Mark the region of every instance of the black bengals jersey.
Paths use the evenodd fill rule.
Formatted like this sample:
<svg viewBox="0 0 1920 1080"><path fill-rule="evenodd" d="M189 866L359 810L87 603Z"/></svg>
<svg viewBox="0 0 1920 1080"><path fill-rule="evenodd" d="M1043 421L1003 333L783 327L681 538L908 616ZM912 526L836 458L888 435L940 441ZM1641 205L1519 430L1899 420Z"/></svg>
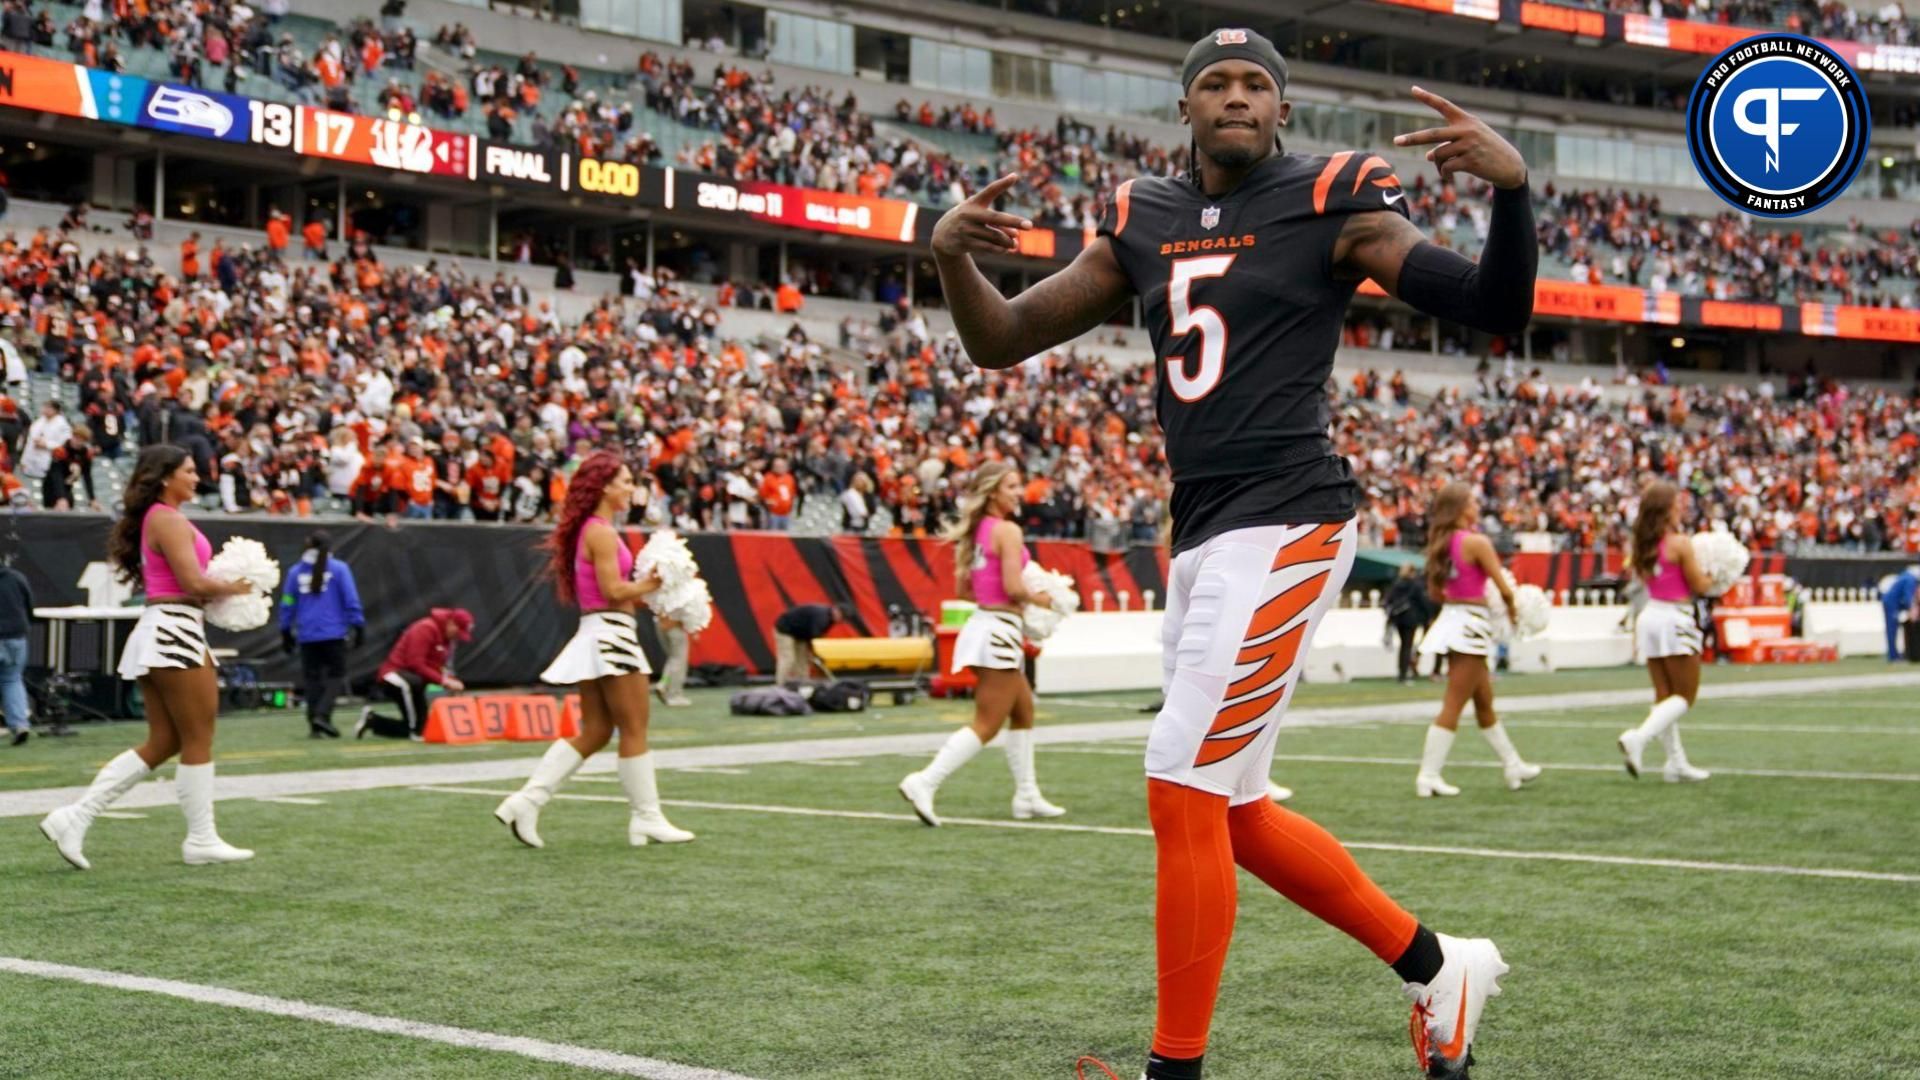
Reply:
<svg viewBox="0 0 1920 1080"><path fill-rule="evenodd" d="M1332 416L1325 390L1356 281L1334 278L1333 247L1350 213L1389 210L1406 214L1404 193L1390 166L1380 157L1349 151L1331 157L1278 153L1258 164L1235 190L1213 199L1187 179L1143 178L1121 185L1099 226L1140 298L1160 368L1156 406L1173 474L1174 551L1184 550L1228 529L1268 524L1344 521L1355 513L1356 495L1349 465L1333 451L1329 433Z"/></svg>

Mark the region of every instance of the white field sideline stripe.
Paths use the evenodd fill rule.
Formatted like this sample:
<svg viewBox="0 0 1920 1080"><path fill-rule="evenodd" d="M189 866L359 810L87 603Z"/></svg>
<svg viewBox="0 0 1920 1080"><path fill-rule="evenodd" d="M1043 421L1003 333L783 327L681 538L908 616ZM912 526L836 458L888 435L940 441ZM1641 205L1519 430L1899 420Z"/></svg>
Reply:
<svg viewBox="0 0 1920 1080"><path fill-rule="evenodd" d="M214 791L217 800L251 799L263 796L299 796L441 784L479 783L525 779L538 761L537 756L222 776ZM656 751L657 767L664 770L688 767L736 767L826 759L933 753L943 744L951 730L671 748ZM1920 686L1920 674L1880 674L1730 683L1702 688L1705 699ZM1430 722L1437 701L1426 699L1399 703L1292 710L1283 719L1284 728L1351 726L1400 720ZM1499 706L1505 715L1557 713L1567 709L1646 702L1649 690L1643 689L1516 695L1502 698ZM1153 720L1143 717L1037 727L1035 741L1040 745L1145 738ZM0 817L42 815L83 795L84 786L0 791ZM171 805L178 800L170 780L139 783L115 804L124 810ZM613 755L597 755L584 764L582 773L612 773ZM459 747L434 748L452 755Z"/></svg>
<svg viewBox="0 0 1920 1080"><path fill-rule="evenodd" d="M750 1080L735 1074L602 1050L382 1016L210 986L9 957L0 957L0 971L129 991L158 994L184 1000L386 1034L397 1035L463 1048L492 1051L592 1070L650 1080Z"/></svg>
<svg viewBox="0 0 1920 1080"><path fill-rule="evenodd" d="M1548 861L1702 871L1911 883L1920 883L1920 874L1591 854L1369 842L1340 841L1349 850L1520 860ZM914 814L822 809L778 805L723 803L692 800L666 799L664 804L683 808L755 812L796 816L919 823ZM977 819L942 816L943 824L988 828L1151 837L1151 830L1135 827L1102 826L1026 821ZM512 792L469 788L421 786L413 790L439 794L461 794L502 797ZM627 804L622 797L560 794L555 799Z"/></svg>
<svg viewBox="0 0 1920 1080"><path fill-rule="evenodd" d="M1791 779L1920 783L1920 774L1897 774L1835 771L1725 768L1716 766L1709 770L1718 775ZM1316 763L1400 766L1418 766L1423 763L1417 758L1275 753L1273 760ZM1625 766L1619 762L1608 764L1533 762L1548 770L1602 772L1622 772ZM1139 757L1140 751L1105 747L1046 746L1046 752ZM1478 761L1452 761L1448 767L1485 768L1502 768L1500 762Z"/></svg>

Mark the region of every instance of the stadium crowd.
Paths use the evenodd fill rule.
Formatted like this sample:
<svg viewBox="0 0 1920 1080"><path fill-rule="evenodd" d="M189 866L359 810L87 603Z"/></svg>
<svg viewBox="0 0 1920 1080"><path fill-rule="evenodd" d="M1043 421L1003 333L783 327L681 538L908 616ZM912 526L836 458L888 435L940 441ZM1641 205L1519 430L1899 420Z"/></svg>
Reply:
<svg viewBox="0 0 1920 1080"><path fill-rule="evenodd" d="M595 446L621 447L652 480L635 522L691 529L789 527L801 498L833 500L842 529L935 532L952 508L951 480L987 455L1009 456L1028 467L1026 526L1037 536L1086 536L1105 545L1157 539L1169 490L1153 408L1153 369L1059 351L1011 373L987 376L904 302L842 324L837 342L814 341L798 320L776 341L729 333L729 307L767 292L724 289L710 300L664 275L631 274L625 296L604 298L571 325L505 273L470 278L451 268L383 266L365 245L344 247L332 262L283 263L264 248L229 249L216 239L190 279L164 272L143 249L101 249L88 259L57 229L0 240L0 322L15 356L77 386L77 416L51 406L31 418L11 399L0 400L1 482L17 502L56 507L94 503L93 463L137 444L171 440L193 451L211 501L231 512L301 514L343 505L366 517L540 521L550 516L572 466ZM1364 372L1338 387L1335 438L1367 492L1362 524L1371 543L1415 544L1425 495L1446 478L1469 477L1482 486L1496 530L1558 533L1575 545L1622 542L1631 494L1648 473L1676 475L1700 495L1700 511L1768 548L1811 542L1920 551L1920 398L1863 393L1804 377L1748 388L1637 386L1624 404L1596 383L1554 388L1535 376L1496 375L1483 363L1480 378L1424 402L1398 373Z"/></svg>
<svg viewBox="0 0 1920 1080"><path fill-rule="evenodd" d="M1906 14L1902 5L1891 1L1869 12L1839 0L1671 0L1570 0L1582 6L1614 12L1740 26L1773 27L1820 38L1880 44L1909 45L1920 43L1920 30Z"/></svg>

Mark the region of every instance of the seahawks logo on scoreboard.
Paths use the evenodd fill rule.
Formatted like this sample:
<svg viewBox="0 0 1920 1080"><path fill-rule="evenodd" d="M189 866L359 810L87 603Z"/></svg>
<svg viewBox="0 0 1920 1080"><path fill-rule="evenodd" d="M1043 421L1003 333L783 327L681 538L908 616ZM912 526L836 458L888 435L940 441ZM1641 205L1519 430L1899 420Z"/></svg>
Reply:
<svg viewBox="0 0 1920 1080"><path fill-rule="evenodd" d="M1842 195L1859 171L1870 141L1871 123L1864 86L1848 63L1820 42L1794 34L1770 33L1747 38L1714 58L1698 79L1688 102L1687 135L1692 162L1707 186L1730 205L1755 216L1782 218L1804 215Z"/></svg>

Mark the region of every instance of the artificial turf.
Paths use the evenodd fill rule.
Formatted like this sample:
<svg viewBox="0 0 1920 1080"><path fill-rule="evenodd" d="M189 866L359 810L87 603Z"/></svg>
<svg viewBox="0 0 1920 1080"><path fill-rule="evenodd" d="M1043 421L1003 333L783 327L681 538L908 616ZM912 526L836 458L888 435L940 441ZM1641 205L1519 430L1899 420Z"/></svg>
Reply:
<svg viewBox="0 0 1920 1080"><path fill-rule="evenodd" d="M701 833L691 846L628 848L617 785L582 777L543 816L546 851L517 847L488 815L494 796L405 789L323 795L319 806L223 801L222 833L261 852L247 865L190 869L178 863L179 815L169 806L98 824L87 842L94 872L68 870L24 818L0 818L0 954L189 981L387 1015L662 1058L772 1080L1068 1077L1075 1054L1097 1052L1136 1076L1153 1013L1152 842L1143 835L954 825L931 831L909 820L892 785L922 759L894 755L661 775L667 799L889 815L862 819L669 804L674 821ZM1920 1010L1908 989L1920 943L1920 883L1360 849L1359 862L1437 930L1495 937L1514 969L1481 1030L1475 1078L1920 1077ZM1625 777L1611 742L1642 706L1581 709L1508 721L1521 751L1550 768L1525 792L1505 792L1483 741L1463 730L1448 777L1465 791L1455 800L1415 800L1410 765L1300 758L1413 759L1420 750L1417 724L1286 731L1275 775L1300 791L1293 806L1352 842L1920 874L1920 688L1879 689L1703 703L1682 722L1694 762L1723 771L1705 785L1671 785ZM589 1073L540 1062L119 991L0 974L0 1077L546 1077ZM1239 921L1208 1060L1213 1080L1413 1077L1398 983L1370 954L1243 876ZM1040 778L1070 824L1145 827L1137 742L1044 746ZM350 744L307 744L285 715L234 722L221 732L222 765L247 747L293 746L302 757L257 758L259 770L453 760L509 751L398 747L422 757L352 758ZM940 811L950 817L1005 822L1010 780L991 749L942 789ZM959 721L965 706L943 703L855 718L864 731L938 730ZM1637 671L1503 679L1502 694L1636 686ZM731 734L710 702L663 719L660 743L684 723L686 744ZM1042 709L1057 723L1139 717L1134 697ZM1397 698L1398 686L1305 687L1301 706ZM77 739L28 745L74 772L94 748ZM1881 779L1735 775L1738 769L1864 774ZM1737 678L1835 673L1813 668L1739 671ZM785 723L755 739L807 737L813 729Z"/></svg>

